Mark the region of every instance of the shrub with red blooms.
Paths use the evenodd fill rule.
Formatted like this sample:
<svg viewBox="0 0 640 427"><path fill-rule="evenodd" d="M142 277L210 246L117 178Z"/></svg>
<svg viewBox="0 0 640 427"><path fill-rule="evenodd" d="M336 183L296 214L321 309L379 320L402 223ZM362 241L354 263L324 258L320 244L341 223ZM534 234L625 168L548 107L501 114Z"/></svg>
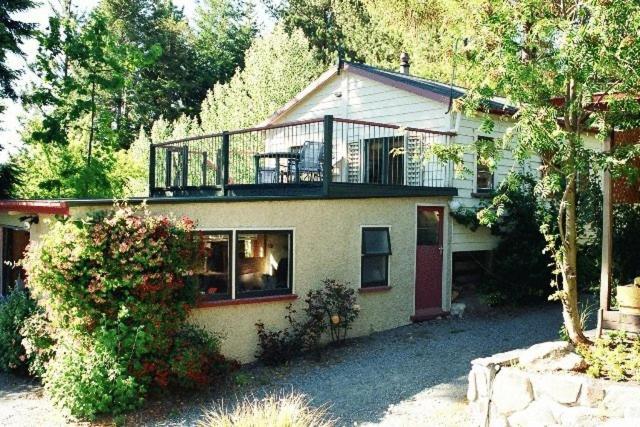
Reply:
<svg viewBox="0 0 640 427"><path fill-rule="evenodd" d="M29 278L28 285L52 323L55 353L42 375L45 386L55 401L70 410L73 415L90 418L99 413L120 413L139 405L146 392L153 388L173 386L192 387L205 385L218 378L232 365L220 355L218 338L186 324L189 309L195 302L196 290L188 279L193 261L199 252L199 240L192 221L186 217L178 220L163 216L151 215L144 207L137 209L124 205L116 205L113 210L90 214L81 220L56 221L38 243L30 246L23 263Z"/></svg>

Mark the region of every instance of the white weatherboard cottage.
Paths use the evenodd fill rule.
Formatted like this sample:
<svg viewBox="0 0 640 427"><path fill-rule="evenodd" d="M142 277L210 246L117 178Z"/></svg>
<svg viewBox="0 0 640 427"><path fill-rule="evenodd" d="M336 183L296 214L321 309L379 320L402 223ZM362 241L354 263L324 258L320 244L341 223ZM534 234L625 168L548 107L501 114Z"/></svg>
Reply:
<svg viewBox="0 0 640 427"><path fill-rule="evenodd" d="M431 144L472 143L478 138L498 138L503 135L515 110L498 97L489 103L488 110L497 123L492 134L479 132L483 118L466 116L450 110L451 101L464 95L462 88L411 76L406 55L399 73L345 61L331 68L263 123L255 127L151 145L148 207L153 213L189 216L197 222L206 242L207 258L195 277L200 288L200 302L192 314L192 321L224 336L223 353L245 362L254 359L257 342L255 323L261 321L271 328L283 328L287 304L301 305L308 290L318 287L324 277L345 281L358 290L361 311L351 335L360 335L438 316L451 310L452 283L468 276L466 255L485 256L498 242L485 228L472 232L449 217L451 208L474 205L494 189L510 170L535 172L539 163L534 160L518 166L506 151L494 174L476 162L475 154L465 154L466 167L474 174L456 178L452 166L435 161L428 150ZM0 222L3 236L2 259L8 261L18 259L27 240L36 241L47 229L45 218L55 215L76 216L111 207L112 200L0 201ZM21 273L4 264L1 286L6 292Z"/></svg>

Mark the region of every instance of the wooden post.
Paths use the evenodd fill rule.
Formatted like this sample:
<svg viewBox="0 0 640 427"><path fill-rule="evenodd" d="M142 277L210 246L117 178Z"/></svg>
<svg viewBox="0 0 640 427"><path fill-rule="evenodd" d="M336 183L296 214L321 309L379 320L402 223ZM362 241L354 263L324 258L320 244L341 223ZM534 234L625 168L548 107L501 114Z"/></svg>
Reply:
<svg viewBox="0 0 640 427"><path fill-rule="evenodd" d="M156 148L154 144L150 144L149 159L149 173L148 175L149 197L152 197L156 183Z"/></svg>
<svg viewBox="0 0 640 427"><path fill-rule="evenodd" d="M189 162L188 155L189 157L188 145L184 145L182 148L181 157L182 163L182 167L181 186L185 189L188 185L188 170Z"/></svg>
<svg viewBox="0 0 640 427"><path fill-rule="evenodd" d="M612 220L613 206L612 181L610 172L605 170L603 176L603 199L602 248L601 271L600 300L600 307L598 314L597 336L600 337L602 333L603 318L606 311L610 310L611 298L612 266L613 246L612 238L613 228ZM612 130L610 137L604 142L604 152L610 152L614 143L614 139L615 131Z"/></svg>
<svg viewBox="0 0 640 427"><path fill-rule="evenodd" d="M223 194L226 195L227 189L229 182L229 162L230 140L230 136L228 132L224 131L222 135L222 145L221 149L222 165L222 180Z"/></svg>
<svg viewBox="0 0 640 427"><path fill-rule="evenodd" d="M333 115L325 115L324 117L323 136L323 163L322 167L323 175L323 195L329 195L329 187L332 180L333 168L332 164L333 136Z"/></svg>

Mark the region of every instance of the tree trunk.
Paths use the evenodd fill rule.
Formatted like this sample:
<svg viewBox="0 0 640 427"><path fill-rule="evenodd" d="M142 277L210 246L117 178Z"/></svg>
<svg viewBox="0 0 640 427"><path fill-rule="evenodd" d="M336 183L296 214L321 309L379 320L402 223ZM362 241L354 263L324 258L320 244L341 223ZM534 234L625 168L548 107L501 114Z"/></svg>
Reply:
<svg viewBox="0 0 640 427"><path fill-rule="evenodd" d="M564 225L565 227L565 234L563 244L564 252L561 265L563 284L562 282L563 294L561 300L563 304L563 316L565 327L571 341L575 344L591 344L591 341L584 335L578 303L577 262L577 230L576 207L576 174L574 171L569 177L567 184Z"/></svg>

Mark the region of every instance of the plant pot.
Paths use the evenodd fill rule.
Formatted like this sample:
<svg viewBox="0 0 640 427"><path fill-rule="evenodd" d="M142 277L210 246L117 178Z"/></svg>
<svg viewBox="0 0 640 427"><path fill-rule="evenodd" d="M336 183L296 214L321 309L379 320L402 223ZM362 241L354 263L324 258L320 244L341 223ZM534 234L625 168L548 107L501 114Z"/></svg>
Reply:
<svg viewBox="0 0 640 427"><path fill-rule="evenodd" d="M626 314L631 314L640 315L640 288L634 284L629 284L631 285L617 286L617 299L619 307L619 312Z"/></svg>

